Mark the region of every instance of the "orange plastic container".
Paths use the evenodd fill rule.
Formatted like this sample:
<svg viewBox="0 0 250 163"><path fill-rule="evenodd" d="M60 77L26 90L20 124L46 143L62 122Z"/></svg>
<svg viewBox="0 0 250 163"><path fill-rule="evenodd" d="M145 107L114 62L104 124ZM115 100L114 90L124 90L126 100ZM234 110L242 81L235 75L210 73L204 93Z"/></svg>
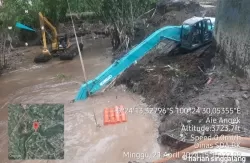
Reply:
<svg viewBox="0 0 250 163"><path fill-rule="evenodd" d="M121 118L121 122L126 122L127 121L127 117L125 112L124 109L123 105L121 105L120 108L121 112L120 113Z"/></svg>
<svg viewBox="0 0 250 163"><path fill-rule="evenodd" d="M115 115L116 123L120 123L121 121L120 115L120 111L118 106L115 106Z"/></svg>
<svg viewBox="0 0 250 163"><path fill-rule="evenodd" d="M115 114L115 109L114 108L110 108L109 113L110 118L110 122L111 124L115 124L116 123Z"/></svg>
<svg viewBox="0 0 250 163"><path fill-rule="evenodd" d="M104 125L106 125L110 124L109 114L109 110L110 109L106 108L104 110Z"/></svg>

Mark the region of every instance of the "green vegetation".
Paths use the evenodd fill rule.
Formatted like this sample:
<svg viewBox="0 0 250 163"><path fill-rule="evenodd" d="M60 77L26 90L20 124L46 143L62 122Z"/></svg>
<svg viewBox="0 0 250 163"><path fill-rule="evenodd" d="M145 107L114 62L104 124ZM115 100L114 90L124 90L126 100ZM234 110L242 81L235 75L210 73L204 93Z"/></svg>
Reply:
<svg viewBox="0 0 250 163"><path fill-rule="evenodd" d="M70 75L68 76L64 74L60 74L62 73L58 74L57 73L56 78L62 81L67 80L68 80L72 77Z"/></svg>
<svg viewBox="0 0 250 163"><path fill-rule="evenodd" d="M30 26L34 27L39 27L38 20L38 12L42 11L41 12L55 24L66 20L66 14L68 10L67 0L14 0L4 0L3 5L0 11L1 27L5 28L9 25L14 25L16 21L22 22ZM106 23L119 23L117 24L120 28L120 24L129 24L135 18L147 11L156 0L69 0L70 5L72 12L77 13L85 12L90 11L96 12L100 19ZM30 12L25 14L25 10L27 10Z"/></svg>
<svg viewBox="0 0 250 163"><path fill-rule="evenodd" d="M65 0L52 0L54 1L48 0L8 0L4 1L3 6L0 13L0 18L2 22L2 27L5 28L9 25L14 25L17 21L33 27L39 27L38 12L43 12L43 14L47 16L53 23L57 23L64 20L67 10L68 6L67 5L67 1ZM25 13L25 10L28 10L28 13Z"/></svg>
<svg viewBox="0 0 250 163"><path fill-rule="evenodd" d="M137 18L144 13L154 7L157 0L90 0L86 2L88 3L87 4L92 11L95 11L100 20L106 24L111 26L111 35L112 43L114 50L118 49L120 45L126 45L123 47L128 48L130 45L130 40L133 39L134 35L134 24Z"/></svg>
<svg viewBox="0 0 250 163"><path fill-rule="evenodd" d="M132 40L134 35L134 23L137 18L144 13L154 7L157 0L69 0L70 6L72 13L82 15L89 15L81 13L89 13L94 12L95 16L92 15L91 19L93 18L97 19L101 21L106 25L110 27L109 30L110 30L113 48L116 49L122 45L127 48L130 46L130 40ZM0 28L1 32L0 45L4 46L4 43L7 37L6 34L9 33L12 37L17 35L20 41L27 41L27 38L32 38L37 37L37 34L17 29L14 26L16 22L20 22L26 25L39 30L39 25L38 12L42 12L56 27L59 22L64 22L69 20L67 16L66 16L69 12L68 7L67 0L3 0L2 5L0 8ZM0 51L0 70L4 63L3 58L1 55L5 55L4 52ZM13 26L13 31L8 30L7 26ZM5 35L1 37L1 33L5 33ZM28 13L24 12L28 9Z"/></svg>

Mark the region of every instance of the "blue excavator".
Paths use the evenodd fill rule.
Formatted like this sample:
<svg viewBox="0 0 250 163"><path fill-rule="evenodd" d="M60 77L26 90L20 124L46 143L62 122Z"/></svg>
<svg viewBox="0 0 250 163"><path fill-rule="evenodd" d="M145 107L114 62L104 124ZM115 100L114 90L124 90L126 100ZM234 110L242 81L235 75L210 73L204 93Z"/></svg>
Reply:
<svg viewBox="0 0 250 163"><path fill-rule="evenodd" d="M167 39L172 41L179 45L181 49L184 49L190 51L197 49L207 44L211 43L213 36L213 31L215 22L215 18L211 17L193 17L183 22L182 26L167 26L162 28L158 30L153 33L143 41L131 50L121 58L117 60L104 71L95 78L83 84L80 88L76 97L75 96L75 101L83 100L101 90L108 85L113 81L123 72L128 68L139 60L144 56L152 49L157 46L160 42Z"/></svg>

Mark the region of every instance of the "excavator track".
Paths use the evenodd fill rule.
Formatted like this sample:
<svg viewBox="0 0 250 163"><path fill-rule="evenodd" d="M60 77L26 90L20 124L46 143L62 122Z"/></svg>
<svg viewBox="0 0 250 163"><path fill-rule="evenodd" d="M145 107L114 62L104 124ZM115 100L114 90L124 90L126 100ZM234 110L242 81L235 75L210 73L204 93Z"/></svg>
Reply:
<svg viewBox="0 0 250 163"><path fill-rule="evenodd" d="M59 54L60 60L72 60L77 54L78 56L78 49L76 44L72 44L69 48L59 53L61 54ZM80 50L82 50L82 46L84 45L80 44L79 47L80 45Z"/></svg>
<svg viewBox="0 0 250 163"><path fill-rule="evenodd" d="M47 62L53 57L51 55L47 55L41 54L39 55L34 58L34 62L37 63L42 63Z"/></svg>
<svg viewBox="0 0 250 163"><path fill-rule="evenodd" d="M77 46L78 45L74 44L72 45L67 49L63 50L65 51L60 52L59 56L60 58L60 60L72 60L77 54Z"/></svg>

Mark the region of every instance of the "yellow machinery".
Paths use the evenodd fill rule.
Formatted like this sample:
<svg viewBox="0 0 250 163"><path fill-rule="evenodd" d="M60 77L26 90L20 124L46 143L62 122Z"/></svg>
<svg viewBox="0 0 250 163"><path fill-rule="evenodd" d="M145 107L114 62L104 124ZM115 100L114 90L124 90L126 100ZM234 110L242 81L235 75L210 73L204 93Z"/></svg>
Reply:
<svg viewBox="0 0 250 163"><path fill-rule="evenodd" d="M42 54L39 55L35 57L34 62L38 63L41 62L45 62L49 61L52 57L52 53L54 57L55 56L59 56L61 60L72 60L78 53L77 45L75 44L70 43L69 39L67 35L68 34L58 34L56 28L49 22L47 18L43 16L41 12L39 12L39 17L41 29L43 46ZM51 30L52 34L52 40L51 47L51 51L48 50L46 38L45 25ZM79 44L81 51L83 47L83 44Z"/></svg>

